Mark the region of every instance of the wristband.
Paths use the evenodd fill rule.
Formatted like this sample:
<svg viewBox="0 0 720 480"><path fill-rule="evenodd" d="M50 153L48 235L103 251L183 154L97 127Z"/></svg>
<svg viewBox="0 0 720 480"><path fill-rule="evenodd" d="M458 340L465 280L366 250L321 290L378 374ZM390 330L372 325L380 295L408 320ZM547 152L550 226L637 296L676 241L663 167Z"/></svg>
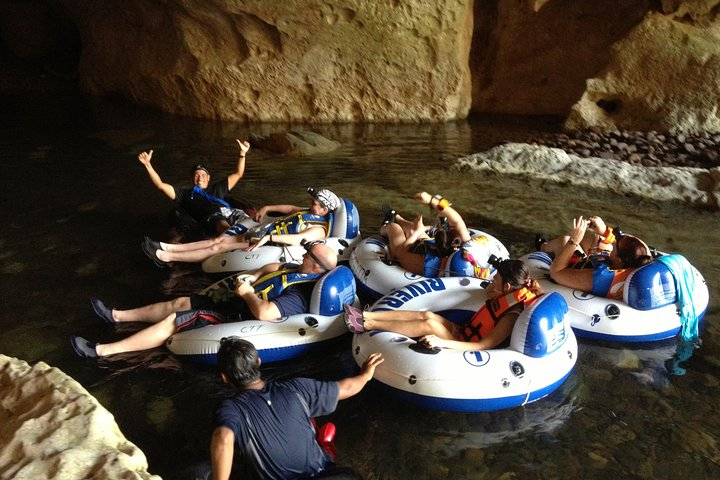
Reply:
<svg viewBox="0 0 720 480"><path fill-rule="evenodd" d="M572 245L576 247L579 246L579 243L574 240L575 239L570 238L569 239L566 245Z"/></svg>
<svg viewBox="0 0 720 480"><path fill-rule="evenodd" d="M273 242L273 235L274 234L270 233L269 238L270 242Z"/></svg>
<svg viewBox="0 0 720 480"><path fill-rule="evenodd" d="M612 229L613 228L607 227L606 231L603 233L602 237L605 237L599 242L608 245L614 243L616 239Z"/></svg>
<svg viewBox="0 0 720 480"><path fill-rule="evenodd" d="M438 203L436 207L437 210L442 211L451 204L447 199L443 198L442 198Z"/></svg>

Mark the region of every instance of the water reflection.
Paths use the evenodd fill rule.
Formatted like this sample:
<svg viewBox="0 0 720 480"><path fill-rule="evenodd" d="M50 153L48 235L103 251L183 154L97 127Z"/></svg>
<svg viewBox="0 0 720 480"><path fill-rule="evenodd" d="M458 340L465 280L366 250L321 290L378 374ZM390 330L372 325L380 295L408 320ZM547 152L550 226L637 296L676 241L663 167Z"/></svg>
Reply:
<svg viewBox="0 0 720 480"><path fill-rule="evenodd" d="M607 478L720 478L720 423L713 399L719 391L718 300L720 292L720 248L714 240L720 221L716 213L539 181L453 171L450 159L508 140L519 140L554 127L544 120L495 119L439 125L368 125L304 126L343 143L336 153L314 157L276 156L252 149L245 178L236 193L257 203L305 203L307 185L326 185L354 201L360 210L363 234L374 234L382 218L380 204L385 201L401 212L430 214L411 199L415 191L439 192L451 199L470 224L496 235L516 257L528 252L538 231L553 235L567 232L574 216L599 213L610 222L621 222L625 230L639 234L660 250L682 253L702 271L710 286L711 302L701 348L685 364L687 375L671 377L661 374L665 360L673 355L674 344L641 350L581 342L578 363L571 377L552 395L526 407L500 412L468 414L427 411L404 405L372 388L340 404L332 420L337 424L339 459L368 478ZM66 371L90 390L114 415L125 435L148 454L151 471L170 479L207 456L212 406L225 392L211 369L178 361L163 349L97 362L80 361L71 350L68 335L78 333L103 341L116 339L134 330L112 331L91 312L88 299L94 295L120 308L155 302L204 282L194 266L175 271L173 276L155 269L138 248L144 233L159 238L166 234L168 202L152 187L136 158L138 150L155 149L153 164L168 182L189 182L187 168L200 160L218 173L231 169L236 151L234 139L299 126L223 124L170 117L116 103L76 99L6 98L0 120L0 157L6 173L0 204L6 220L0 236L2 287L0 352L32 362L42 360ZM334 380L354 371L347 337L324 354L264 369L269 377L301 374Z"/></svg>

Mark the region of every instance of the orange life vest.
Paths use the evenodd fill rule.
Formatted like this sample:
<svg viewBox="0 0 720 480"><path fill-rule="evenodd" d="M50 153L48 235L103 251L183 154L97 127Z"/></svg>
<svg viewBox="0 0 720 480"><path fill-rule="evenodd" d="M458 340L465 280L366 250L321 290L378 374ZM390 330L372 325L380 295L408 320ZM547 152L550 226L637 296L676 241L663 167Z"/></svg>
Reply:
<svg viewBox="0 0 720 480"><path fill-rule="evenodd" d="M488 300L463 327L461 333L465 341L470 342L476 342L487 336L495 326L500 317L517 304L529 305L538 296L524 287L494 299Z"/></svg>

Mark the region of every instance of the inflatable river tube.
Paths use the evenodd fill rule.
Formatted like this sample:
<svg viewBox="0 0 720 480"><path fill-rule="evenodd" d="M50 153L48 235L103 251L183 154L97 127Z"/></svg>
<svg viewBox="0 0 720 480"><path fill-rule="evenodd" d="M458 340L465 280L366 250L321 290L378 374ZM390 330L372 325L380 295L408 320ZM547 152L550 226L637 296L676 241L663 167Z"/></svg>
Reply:
<svg viewBox="0 0 720 480"><path fill-rule="evenodd" d="M390 253L387 239L381 236L373 236L364 239L358 243L350 256L349 264L356 278L360 295L369 298L374 301L396 289L426 277L409 272L393 261ZM469 249L476 263L476 268L463 259L461 251L453 253L446 264L448 268L445 276L473 276L487 281L491 280L495 273L495 269L487 260L493 255L498 258L509 258L509 254L505 246L493 236L478 230L470 229L471 236L473 241Z"/></svg>
<svg viewBox="0 0 720 480"><path fill-rule="evenodd" d="M532 278L537 279L545 292L556 292L563 296L568 304L570 324L578 337L619 342L652 342L666 339L676 336L681 328L680 317L677 305L677 293L674 277L669 268L657 259L649 264L635 270L628 278L623 286L623 300L616 300L597 296L590 293L558 285L548 277L552 260L550 256L542 252L534 252L521 258L529 265ZM709 302L709 294L706 282L698 270L691 266L695 287L692 292L692 301L699 318L703 317Z"/></svg>
<svg viewBox="0 0 720 480"><path fill-rule="evenodd" d="M382 387L403 400L421 407L439 410L469 412L499 410L526 404L537 400L556 390L571 373L577 358L577 342L567 319L567 304L560 294L554 293L541 296L519 316L514 327L508 348L464 352L446 349L424 349L414 340L403 335L391 332L375 330L353 335L353 355L357 364L361 365L372 352L381 352L385 361L377 367L374 378ZM465 322L483 305L487 298L483 281L475 278L448 277L422 280L395 291L376 302L369 310L431 310L444 316L454 322Z"/></svg>
<svg viewBox="0 0 720 480"><path fill-rule="evenodd" d="M320 350L340 337L348 333L343 318L343 305L350 304L359 305L355 289L355 282L349 267L339 266L319 280L313 290L308 313L294 315L271 321L249 320L207 326L174 334L166 342L167 348L173 353L185 359L211 365L216 364L216 356L222 337L238 336L251 342L256 348L262 361L267 362L286 360ZM234 274L214 284L206 290L233 292L235 284Z"/></svg>
<svg viewBox="0 0 720 480"><path fill-rule="evenodd" d="M208 273L226 273L256 270L270 263L278 262L289 263L300 263L305 250L302 245L286 246L265 245L253 251L247 251L240 249L215 255L205 260L202 264L202 269ZM329 236L326 240L326 245L334 250L338 256L338 262L347 262L353 249L361 240L359 214L354 204L349 199L342 199L341 206L333 213ZM251 220L239 222L249 228L260 225L256 222ZM266 220L268 225L274 222L277 218Z"/></svg>

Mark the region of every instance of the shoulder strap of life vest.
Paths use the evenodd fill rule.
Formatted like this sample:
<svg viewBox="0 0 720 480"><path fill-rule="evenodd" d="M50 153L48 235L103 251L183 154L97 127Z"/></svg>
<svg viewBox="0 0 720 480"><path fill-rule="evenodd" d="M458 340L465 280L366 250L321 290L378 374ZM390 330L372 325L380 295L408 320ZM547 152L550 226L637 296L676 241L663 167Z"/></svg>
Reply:
<svg viewBox="0 0 720 480"><path fill-rule="evenodd" d="M325 216L312 214L308 210L304 210L289 215L275 222L271 228L272 234L296 234L314 226L321 226L325 228L325 237L329 237L332 227L332 223L333 215L330 213Z"/></svg>
<svg viewBox="0 0 720 480"><path fill-rule="evenodd" d="M268 301L278 297L289 286L303 283L316 282L323 274L316 274L300 273L297 268L287 268L275 271L265 275L252 284L257 295L263 300Z"/></svg>
<svg viewBox="0 0 720 480"><path fill-rule="evenodd" d="M230 208L230 205L225 201L208 193L200 187L196 185L193 188L191 192L191 199L196 195L202 196L203 197L212 203L218 203L226 207L226 208Z"/></svg>
<svg viewBox="0 0 720 480"><path fill-rule="evenodd" d="M503 315L510 309L518 304L526 305L534 301L537 295L524 287L497 298L488 300L464 326L462 331L464 338L468 341L478 341L487 336L494 327L499 319Z"/></svg>

